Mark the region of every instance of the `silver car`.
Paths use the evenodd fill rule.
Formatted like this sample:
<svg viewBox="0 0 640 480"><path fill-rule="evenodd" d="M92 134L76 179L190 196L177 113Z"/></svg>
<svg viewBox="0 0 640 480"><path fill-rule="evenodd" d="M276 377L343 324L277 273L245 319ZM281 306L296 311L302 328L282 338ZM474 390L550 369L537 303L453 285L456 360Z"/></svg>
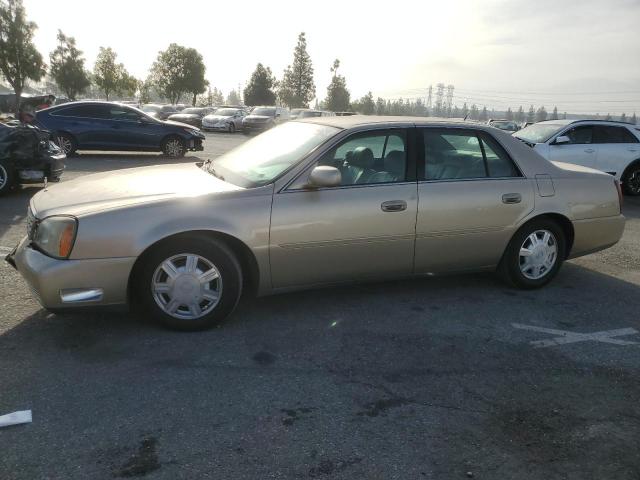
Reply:
<svg viewBox="0 0 640 480"><path fill-rule="evenodd" d="M161 165L90 175L49 187L34 196L29 206L27 235L7 258L25 277L43 306L52 310L90 306L135 304L168 327L185 330L206 328L218 324L232 312L245 289L261 295L344 282L463 271L497 271L509 283L523 289L541 288L556 276L564 260L602 250L618 242L624 229L619 186L611 176L588 168L547 161L521 141L486 125L404 118L355 116L319 118L286 123L254 138L213 161L197 164Z"/></svg>
<svg viewBox="0 0 640 480"><path fill-rule="evenodd" d="M225 131L231 133L242 129L243 120L248 113L242 108L234 108L222 107L209 114L202 119L202 129L208 131Z"/></svg>

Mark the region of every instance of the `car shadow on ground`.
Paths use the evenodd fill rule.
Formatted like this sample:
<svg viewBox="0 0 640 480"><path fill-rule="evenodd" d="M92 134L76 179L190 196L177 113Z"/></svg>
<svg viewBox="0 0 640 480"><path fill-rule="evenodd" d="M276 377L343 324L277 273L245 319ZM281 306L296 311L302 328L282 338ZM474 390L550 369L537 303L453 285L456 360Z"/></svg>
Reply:
<svg viewBox="0 0 640 480"><path fill-rule="evenodd" d="M166 331L130 315L111 313L53 315L40 310L0 336L1 410L33 408L36 421L27 429L6 431L0 441L6 460L29 479L44 471L54 476L68 467L115 477L150 437L158 449L151 464L171 478L183 467L202 472L214 451L218 469L243 478L258 478L263 465L282 479L341 472L351 478L389 478L400 469L412 478L427 470L435 478L459 478L470 470L479 478L599 478L636 479L640 468L636 445L640 429L640 383L636 382L640 364L637 346L615 346L593 342L555 348L532 348L528 342L549 336L512 328L512 322L583 332L640 326L638 315L640 287L568 262L554 284L537 291L510 290L488 274L373 283L286 294L243 302L231 320L220 328L189 334Z"/></svg>

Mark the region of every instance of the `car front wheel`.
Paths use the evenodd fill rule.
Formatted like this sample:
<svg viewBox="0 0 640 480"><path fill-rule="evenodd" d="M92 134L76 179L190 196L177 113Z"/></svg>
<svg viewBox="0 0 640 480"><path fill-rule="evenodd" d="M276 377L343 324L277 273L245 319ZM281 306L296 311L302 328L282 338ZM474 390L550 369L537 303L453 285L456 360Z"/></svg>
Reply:
<svg viewBox="0 0 640 480"><path fill-rule="evenodd" d="M180 158L184 156L186 152L186 147L185 143L183 139L177 136L171 136L164 141L162 145L162 151L165 156L172 158Z"/></svg>
<svg viewBox="0 0 640 480"><path fill-rule="evenodd" d="M181 235L161 244L153 249L146 258L135 281L136 299L143 311L168 328L187 331L210 328L222 322L233 310L237 304L242 290L242 273L240 265L232 251L224 243L199 235Z"/></svg>
<svg viewBox="0 0 640 480"><path fill-rule="evenodd" d="M513 237L504 254L499 267L499 271L504 280L508 283L519 288L526 289L540 288L550 282L557 274L565 257L566 247L566 241L564 232L555 221L544 219L531 221L522 227Z"/></svg>
<svg viewBox="0 0 640 480"><path fill-rule="evenodd" d="M70 135L66 133L59 133L57 136L57 143L60 148L66 156L72 156L75 152L77 148L77 144L74 138Z"/></svg>

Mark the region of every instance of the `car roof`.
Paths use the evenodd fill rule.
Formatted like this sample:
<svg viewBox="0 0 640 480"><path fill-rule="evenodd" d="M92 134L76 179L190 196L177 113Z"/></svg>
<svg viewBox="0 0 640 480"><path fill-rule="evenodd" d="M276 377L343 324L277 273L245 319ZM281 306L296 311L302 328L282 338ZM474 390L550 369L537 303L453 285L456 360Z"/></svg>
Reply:
<svg viewBox="0 0 640 480"><path fill-rule="evenodd" d="M393 116L381 116L353 115L349 116L315 117L293 120L300 122L321 124L345 129L362 126L377 126L381 124L406 125L406 126L421 125L446 126L477 128L490 131L494 131L495 129L485 124L479 123L472 121L458 120L449 118L427 117Z"/></svg>
<svg viewBox="0 0 640 480"><path fill-rule="evenodd" d="M594 123L604 125L609 125L633 127L634 125L630 123L611 120L587 119L561 119L556 120L548 120L535 123L536 124L544 124L563 125L567 125L583 123L587 122L590 123Z"/></svg>

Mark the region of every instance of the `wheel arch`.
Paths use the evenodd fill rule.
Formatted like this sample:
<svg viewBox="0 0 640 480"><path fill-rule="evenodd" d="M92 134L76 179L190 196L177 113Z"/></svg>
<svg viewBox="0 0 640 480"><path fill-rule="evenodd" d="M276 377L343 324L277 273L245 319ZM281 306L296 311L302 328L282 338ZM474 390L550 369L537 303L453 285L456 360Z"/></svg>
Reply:
<svg viewBox="0 0 640 480"><path fill-rule="evenodd" d="M630 170L630 169L639 165L640 165L640 158L637 158L629 163L624 169L620 177L621 182L624 182L627 174Z"/></svg>
<svg viewBox="0 0 640 480"><path fill-rule="evenodd" d="M158 246L162 244L176 239L182 236L199 236L205 239L222 241L235 254L240 264L243 276L243 291L253 296L258 292L260 275L257 259L249 247L241 240L231 235L219 231L207 230L191 230L170 235L160 239L147 246L137 258L129 275L127 289L127 296L130 304L131 298L136 276L139 274L144 263L149 254Z"/></svg>

